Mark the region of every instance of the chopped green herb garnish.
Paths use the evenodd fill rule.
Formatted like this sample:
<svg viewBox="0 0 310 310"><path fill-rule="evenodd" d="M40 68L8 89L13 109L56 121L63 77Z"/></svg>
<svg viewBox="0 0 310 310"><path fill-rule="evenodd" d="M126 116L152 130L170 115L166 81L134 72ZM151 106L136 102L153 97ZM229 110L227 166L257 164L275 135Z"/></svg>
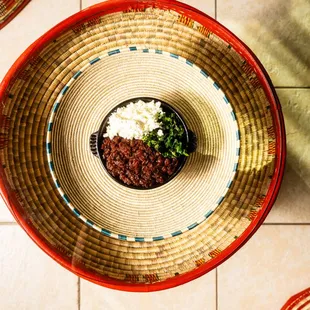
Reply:
<svg viewBox="0 0 310 310"><path fill-rule="evenodd" d="M157 115L157 121L161 123L161 128L156 129L152 131L148 134L143 137L143 141L150 147L152 147L157 151L161 153L165 157L170 158L174 158L182 156L188 156L187 149L187 143L186 134L184 129L182 125L179 121L174 113L168 114L164 112Z"/></svg>

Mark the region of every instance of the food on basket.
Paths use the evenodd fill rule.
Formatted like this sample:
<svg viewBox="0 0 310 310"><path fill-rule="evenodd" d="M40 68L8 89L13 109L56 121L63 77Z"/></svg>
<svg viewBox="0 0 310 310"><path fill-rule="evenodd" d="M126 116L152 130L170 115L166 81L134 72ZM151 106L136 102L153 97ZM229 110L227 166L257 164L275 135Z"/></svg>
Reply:
<svg viewBox="0 0 310 310"><path fill-rule="evenodd" d="M157 184L162 184L176 171L178 164L178 158L165 158L158 152L145 144L142 140L132 139L126 139L116 135L113 139L108 138L104 139L102 147L107 169L111 175L117 178L126 184L146 188L148 188Z"/></svg>
<svg viewBox="0 0 310 310"><path fill-rule="evenodd" d="M108 137L111 139L115 136L120 136L124 138L131 139L133 138L138 139L142 139L144 135L160 127L160 124L157 120L157 116L163 113L160 102L151 101L147 102L140 100L135 103L132 102L124 107L120 107L114 112L113 112L109 118L108 123L104 137Z"/></svg>
<svg viewBox="0 0 310 310"><path fill-rule="evenodd" d="M179 159L182 156L188 156L186 132L184 126L179 120L175 113L171 111L164 111L161 106L161 102L152 100L148 102L140 100L135 103L132 102L125 106L117 109L109 118L101 149L102 150L106 168L111 175L127 185L144 188L148 188L165 183L178 169Z"/></svg>

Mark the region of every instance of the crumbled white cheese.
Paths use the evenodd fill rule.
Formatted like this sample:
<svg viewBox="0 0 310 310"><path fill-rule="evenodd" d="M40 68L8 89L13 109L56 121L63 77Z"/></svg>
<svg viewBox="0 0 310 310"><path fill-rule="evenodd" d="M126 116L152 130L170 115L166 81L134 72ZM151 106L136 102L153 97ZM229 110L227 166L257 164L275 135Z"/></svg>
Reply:
<svg viewBox="0 0 310 310"><path fill-rule="evenodd" d="M160 128L157 132L158 137L159 136L163 136L164 133L163 132Z"/></svg>
<svg viewBox="0 0 310 310"><path fill-rule="evenodd" d="M143 135L147 134L155 129L160 128L161 124L157 122L156 117L157 113L163 113L160 102L151 101L147 102L140 100L135 103L129 103L127 106L119 108L113 113L111 115L108 121L108 125L104 137L108 137L112 139L114 136L118 136L129 139L135 138L136 139L142 139Z"/></svg>

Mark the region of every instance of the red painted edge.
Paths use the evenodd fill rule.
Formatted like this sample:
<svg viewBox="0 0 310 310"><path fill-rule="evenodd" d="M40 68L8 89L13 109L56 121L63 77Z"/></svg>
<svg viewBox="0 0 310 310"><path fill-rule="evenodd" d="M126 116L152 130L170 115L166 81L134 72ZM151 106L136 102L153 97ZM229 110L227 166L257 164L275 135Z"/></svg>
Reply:
<svg viewBox="0 0 310 310"><path fill-rule="evenodd" d="M13 13L9 15L9 16L4 22L0 24L0 30L6 26L10 21L16 17L20 12L31 0L24 0L17 8Z"/></svg>
<svg viewBox="0 0 310 310"><path fill-rule="evenodd" d="M307 310L308 309L309 310L310 306L310 300L306 302L302 305L295 310Z"/></svg>
<svg viewBox="0 0 310 310"><path fill-rule="evenodd" d="M281 309L282 310L291 310L300 302L304 299L310 296L310 287L306 289L289 298L289 299ZM308 302L303 305L303 306L309 304L310 302L309 300Z"/></svg>
<svg viewBox="0 0 310 310"><path fill-rule="evenodd" d="M256 218L250 224L243 234L217 256L196 269L189 272L160 282L148 284L136 283L127 283L104 276L99 275L94 272L88 270L81 264L72 264L72 260L67 257L47 243L25 215L22 208L7 182L2 165L0 169L0 190L3 198L16 220L39 247L61 265L82 278L106 287L125 291L142 292L162 290L183 284L199 277L215 268L231 256L246 243L261 225L271 209L276 198L281 184L284 171L286 152L286 144L284 122L280 104L274 88L266 71L260 62L251 50L227 29L212 18L201 12L185 4L172 0L112 0L95 5L79 12L68 18L51 29L26 49L24 53L20 56L5 76L0 86L0 102L4 98L6 89L12 79L22 67L24 63L30 56L34 56L41 48L60 33L85 20L100 14L122 11L130 8L143 8L152 6L163 9L172 9L197 21L226 41L252 65L259 79L271 106L271 110L273 115L276 135L276 156L275 171L264 203Z"/></svg>

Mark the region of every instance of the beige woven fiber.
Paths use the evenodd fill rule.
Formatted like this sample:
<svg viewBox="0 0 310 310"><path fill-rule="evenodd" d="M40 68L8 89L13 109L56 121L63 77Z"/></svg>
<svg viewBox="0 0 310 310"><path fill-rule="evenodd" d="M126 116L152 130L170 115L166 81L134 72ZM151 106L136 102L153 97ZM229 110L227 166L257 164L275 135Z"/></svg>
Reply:
<svg viewBox="0 0 310 310"><path fill-rule="evenodd" d="M176 12L150 8L142 12L121 12L99 16L95 22L87 22L63 33L46 45L35 58L29 60L10 85L3 112L10 125L6 127L2 126L1 133L4 137L0 151L0 159L12 189L16 192L28 220L40 233L45 242L75 264L82 264L87 270L127 282L147 283L161 281L191 271L215 257L242 234L260 210L274 172L275 152L275 138L273 121L267 98L253 71L249 75L249 65L225 42L196 23L184 24L182 17ZM140 96L154 97L172 105L180 112L189 128L198 135L198 151L191 154L181 172L169 183L153 190L139 191L125 188L107 176L100 163L89 151L89 135L98 129L105 115L120 102ZM198 221L210 210L215 211L195 228L176 236L157 241L137 242L109 237L90 227L75 215L62 198L51 176L46 151L46 137L52 109L61 92L74 75L96 57L103 57L100 61L88 66L78 78L71 83L58 108L51 137L55 173L63 190L82 215L96 224L114 233L148 238L170 234ZM228 98L238 123L235 123L222 97L222 92ZM204 70L220 88L219 92L199 70ZM120 48L120 53L108 57L109 52ZM223 194L224 198L217 207L218 200ZM140 49L149 49L150 53L143 53ZM171 57L170 53L178 55L179 59ZM150 51L161 50L163 55ZM240 157L236 153L240 143ZM226 186L232 177L230 189ZM198 70L185 62L190 61ZM138 47L131 52L128 47ZM236 135L239 130L240 142Z"/></svg>
<svg viewBox="0 0 310 310"><path fill-rule="evenodd" d="M150 51L144 54L142 49L135 51L123 51L119 54L105 57L99 62L83 70L85 74L71 85L67 94L60 103L54 120L51 143L52 147L52 157L55 168L55 174L62 189L68 196L72 205L84 216L100 226L112 232L135 237L148 237L163 236L184 229L194 223L203 221L208 212L214 210L220 197L226 196L228 182L233 179L234 164L238 162L236 152L239 142L236 138L237 125L231 114L231 107L225 103L222 92L218 91L201 73L199 69L194 69L182 60ZM89 146L89 136L98 130L103 119L115 105L125 100L141 96L155 98L167 102L179 110L191 130L197 134L198 149L191 155L181 173L168 184L152 190L136 190L125 187L113 180L101 166L100 160L91 154Z"/></svg>

